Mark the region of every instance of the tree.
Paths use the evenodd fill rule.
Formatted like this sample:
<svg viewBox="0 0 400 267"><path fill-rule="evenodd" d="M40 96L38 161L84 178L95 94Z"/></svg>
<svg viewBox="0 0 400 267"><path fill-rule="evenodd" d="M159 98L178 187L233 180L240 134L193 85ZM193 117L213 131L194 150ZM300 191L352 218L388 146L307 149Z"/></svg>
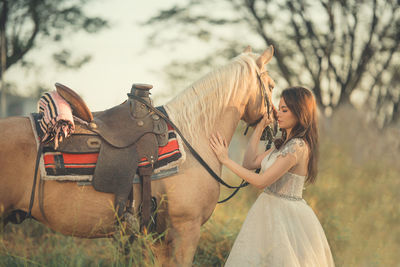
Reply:
<svg viewBox="0 0 400 267"><path fill-rule="evenodd" d="M83 8L88 2L88 0L60 0L56 1L50 0L0 0L0 43L1 47L0 51L1 65L0 73L1 83L1 115L6 116L6 86L4 80L5 73L10 67L19 63L26 64L25 58L28 53L36 48L40 45L39 41L47 41L58 42L70 34L82 31L89 33L94 33L107 26L107 22L102 18L93 16L93 17L87 15ZM77 60L73 61L71 51L65 49L53 55L55 61L67 67L76 68L90 60L90 56L86 55Z"/></svg>
<svg viewBox="0 0 400 267"><path fill-rule="evenodd" d="M171 34L171 24L181 28L178 32L181 42L183 34L209 42L216 39L229 48L225 52L233 51L246 46L248 41L255 36L262 41L262 47L272 44L275 48L275 69L279 69L279 74L274 76L281 87L298 84L307 86L313 90L319 105L327 114L334 112L337 108L348 103L357 104L357 97L359 102L370 107L374 117L383 125L399 121L399 83L392 82L399 79L400 10L398 0L321 0L317 1L307 0L222 0L217 2L204 0L194 0L162 11L144 23L151 26L164 25L163 30L155 32L149 41L156 42L169 35L170 40L176 39ZM240 30L242 26L247 30L243 36ZM184 64L187 71L190 62ZM226 32L234 33L227 38ZM215 54L207 59L216 59Z"/></svg>

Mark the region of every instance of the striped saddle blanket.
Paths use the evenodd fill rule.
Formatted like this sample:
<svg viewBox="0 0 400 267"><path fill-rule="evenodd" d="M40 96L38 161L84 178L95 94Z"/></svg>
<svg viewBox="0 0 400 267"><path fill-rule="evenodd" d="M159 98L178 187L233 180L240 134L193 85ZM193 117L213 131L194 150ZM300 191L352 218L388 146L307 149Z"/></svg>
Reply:
<svg viewBox="0 0 400 267"><path fill-rule="evenodd" d="M98 152L76 153L67 153L58 151L52 146L45 146L40 161L40 170L42 179L47 180L72 181L92 181L99 153ZM154 165L154 171L152 176L152 180L164 178L177 173L179 164L181 164L185 159L185 153L181 138L177 135L172 127L168 124L168 144L158 148L158 160ZM40 114L32 114L31 117L32 126L36 136L36 140L39 141L41 132L40 129ZM142 158L139 162L138 167L142 167L151 164L146 158ZM139 183L139 178L136 174L133 180L134 183Z"/></svg>

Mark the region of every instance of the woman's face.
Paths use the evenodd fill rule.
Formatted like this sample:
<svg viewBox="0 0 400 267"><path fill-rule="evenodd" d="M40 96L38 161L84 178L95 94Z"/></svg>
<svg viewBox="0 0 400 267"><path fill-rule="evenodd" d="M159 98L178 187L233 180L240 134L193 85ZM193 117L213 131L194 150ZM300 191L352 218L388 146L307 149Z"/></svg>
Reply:
<svg viewBox="0 0 400 267"><path fill-rule="evenodd" d="M296 124L297 123L297 119L295 116L288 107L287 107L283 97L281 97L280 100L279 104L278 119L279 128L285 129L288 130L292 129Z"/></svg>

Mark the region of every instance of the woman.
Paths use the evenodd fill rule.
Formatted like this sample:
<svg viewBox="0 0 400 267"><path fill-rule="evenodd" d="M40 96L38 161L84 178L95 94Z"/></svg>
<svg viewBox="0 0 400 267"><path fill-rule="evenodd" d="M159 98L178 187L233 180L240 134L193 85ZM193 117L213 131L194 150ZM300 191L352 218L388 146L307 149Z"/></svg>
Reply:
<svg viewBox="0 0 400 267"><path fill-rule="evenodd" d="M283 91L280 99L278 115L278 122L282 132L282 138L276 140L272 148L265 152L257 155L257 148L263 129L272 122L266 115L257 126L249 142L242 166L229 159L226 142L219 133L211 137L210 144L220 162L242 178L258 188L265 188L250 210L228 258L225 266L334 266L330 249L323 230L315 214L302 198L304 182L311 183L315 182L317 172L318 138L316 102L314 97L310 90L300 87L293 87ZM260 174L250 171L261 167Z"/></svg>

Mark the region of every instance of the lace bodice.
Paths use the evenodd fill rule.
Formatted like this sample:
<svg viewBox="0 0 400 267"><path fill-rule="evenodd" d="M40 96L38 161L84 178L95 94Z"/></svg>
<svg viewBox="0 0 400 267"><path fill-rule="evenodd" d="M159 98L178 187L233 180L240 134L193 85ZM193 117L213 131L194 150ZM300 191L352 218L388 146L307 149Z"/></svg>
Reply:
<svg viewBox="0 0 400 267"><path fill-rule="evenodd" d="M305 180L305 176L293 173L294 170L304 169L306 163L307 164L308 149L305 143L302 139L296 138L291 140L279 149L273 148L272 152L266 156L263 160L261 164L261 171L263 172L269 168L276 160L279 157L283 157L290 156L295 157L296 161L296 165L290 170L281 177L274 183L264 189L265 193L270 193L275 195L281 197L291 200L301 200Z"/></svg>

